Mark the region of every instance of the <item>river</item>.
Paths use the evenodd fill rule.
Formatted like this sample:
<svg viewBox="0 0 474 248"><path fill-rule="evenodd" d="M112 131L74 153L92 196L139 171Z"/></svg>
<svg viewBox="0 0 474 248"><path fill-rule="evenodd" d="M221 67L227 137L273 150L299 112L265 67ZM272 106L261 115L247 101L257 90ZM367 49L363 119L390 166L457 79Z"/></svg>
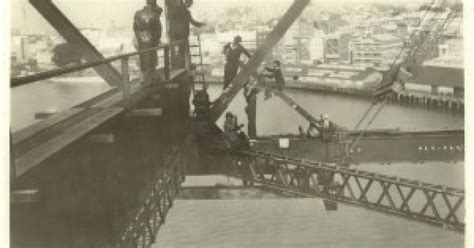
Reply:
<svg viewBox="0 0 474 248"><path fill-rule="evenodd" d="M351 206L339 206L339 210L334 212L326 212L320 199L247 199L245 200L177 200L167 219L166 225L160 230L156 247L365 247L463 247L464 235ZM84 83L70 82L41 82L12 89L11 99L12 105L11 126L13 131L23 128L35 122L34 116L36 112L59 111L73 106L110 88L102 80L93 78ZM396 105L386 105L370 128L399 128L403 130L420 130L459 129L464 127L464 117L435 111ZM295 91L285 91L293 98L315 116L325 113L338 125L352 128L371 103L365 99L336 95ZM460 188L464 187L464 162L447 164L443 162L431 162L422 164L401 163L388 165L370 164L359 165L358 169L367 170L430 182ZM297 133L298 126L306 126L307 122L275 96L265 101L260 93L257 105L257 130L260 135L284 133ZM231 105L229 110L237 114L241 122L247 123L243 108L244 100L240 92L238 97ZM211 99L220 94L220 87L212 86L210 90Z"/></svg>

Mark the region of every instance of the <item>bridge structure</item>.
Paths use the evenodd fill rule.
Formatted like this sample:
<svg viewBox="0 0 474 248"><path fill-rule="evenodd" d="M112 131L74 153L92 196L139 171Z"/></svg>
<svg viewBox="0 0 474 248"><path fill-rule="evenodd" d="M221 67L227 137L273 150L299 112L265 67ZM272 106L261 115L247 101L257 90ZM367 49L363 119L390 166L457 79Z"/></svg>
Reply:
<svg viewBox="0 0 474 248"><path fill-rule="evenodd" d="M29 1L68 42L76 44L87 60L85 64L12 79L10 87L24 87L31 83L93 67L101 77L114 88L87 101L11 134L11 193L10 197L12 241L14 245L41 245L48 247L73 241L77 247L96 245L103 247L149 247L157 241L157 233L164 224L181 184L189 173L221 173L244 180L249 185L257 185L261 188L307 197L324 198L328 210L337 209L337 203L348 204L464 233L464 191L447 187L357 170L350 168L352 162L381 161L389 159L394 161L462 160L464 156L464 131L424 132L408 133L391 130L366 131L362 137L361 131L349 131L340 126L329 138L298 136L258 137L256 130L256 93L249 98L249 134L252 146L249 150L217 151L203 147L203 141L197 138L194 117L189 115L193 84L193 74L190 70L185 41L176 41L150 49L104 58L51 1L31 0ZM265 39L248 62L218 99L212 105L208 121L215 137L223 133L215 124L232 100L248 81L255 78L256 70L308 4L310 0L295 0L274 29ZM129 70L130 58L152 52L163 53L163 58L157 71L163 79L143 86L137 79L132 79ZM322 122L310 114L282 92L274 92L305 118L320 134ZM386 151L402 144L409 149L398 156ZM169 12L177 8L176 1L166 1L166 7ZM120 60L120 71L110 65ZM203 164L210 164L221 165L203 169Z"/></svg>

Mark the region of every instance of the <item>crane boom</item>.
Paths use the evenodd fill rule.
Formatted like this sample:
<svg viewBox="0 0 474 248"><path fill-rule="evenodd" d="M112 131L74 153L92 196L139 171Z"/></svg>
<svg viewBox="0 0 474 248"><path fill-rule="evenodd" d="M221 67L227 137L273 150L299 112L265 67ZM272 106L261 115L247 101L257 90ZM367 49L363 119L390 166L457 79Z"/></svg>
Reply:
<svg viewBox="0 0 474 248"><path fill-rule="evenodd" d="M404 83L411 78L416 75L417 68L422 65L423 61L430 52L431 52L438 42L444 31L454 18L460 11L459 6L447 0L442 0L438 1L434 0L420 22L418 30L415 30L410 36L408 40L394 61L390 69L385 72L382 81L381 86L374 94L375 97L381 99L386 95L391 93L400 91L403 87ZM437 6L438 11L429 11L433 6ZM423 21L427 18L425 23Z"/></svg>

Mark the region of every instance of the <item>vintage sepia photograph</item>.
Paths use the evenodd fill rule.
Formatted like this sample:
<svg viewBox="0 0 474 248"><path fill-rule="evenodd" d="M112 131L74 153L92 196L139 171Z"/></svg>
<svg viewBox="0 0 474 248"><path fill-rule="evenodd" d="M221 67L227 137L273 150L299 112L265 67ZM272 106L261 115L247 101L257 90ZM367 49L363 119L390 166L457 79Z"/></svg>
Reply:
<svg viewBox="0 0 474 248"><path fill-rule="evenodd" d="M9 247L16 248L222 248L275 248L298 247L375 248L461 248L470 243L466 239L465 156L465 119L466 13L472 6L460 0L9 0L9 16L7 52L3 56L7 64L9 105L9 160L4 161L9 188L7 192L9 211Z"/></svg>

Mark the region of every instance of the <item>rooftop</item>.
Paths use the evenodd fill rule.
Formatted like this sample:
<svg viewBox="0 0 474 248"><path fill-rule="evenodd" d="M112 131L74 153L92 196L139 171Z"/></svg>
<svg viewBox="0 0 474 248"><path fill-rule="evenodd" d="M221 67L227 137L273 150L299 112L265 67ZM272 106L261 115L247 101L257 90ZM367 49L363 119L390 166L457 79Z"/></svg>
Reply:
<svg viewBox="0 0 474 248"><path fill-rule="evenodd" d="M429 60L425 61L423 64L424 66L441 67L450 68L454 68L463 69L464 67L464 62L462 57L444 57L442 58L436 58Z"/></svg>

